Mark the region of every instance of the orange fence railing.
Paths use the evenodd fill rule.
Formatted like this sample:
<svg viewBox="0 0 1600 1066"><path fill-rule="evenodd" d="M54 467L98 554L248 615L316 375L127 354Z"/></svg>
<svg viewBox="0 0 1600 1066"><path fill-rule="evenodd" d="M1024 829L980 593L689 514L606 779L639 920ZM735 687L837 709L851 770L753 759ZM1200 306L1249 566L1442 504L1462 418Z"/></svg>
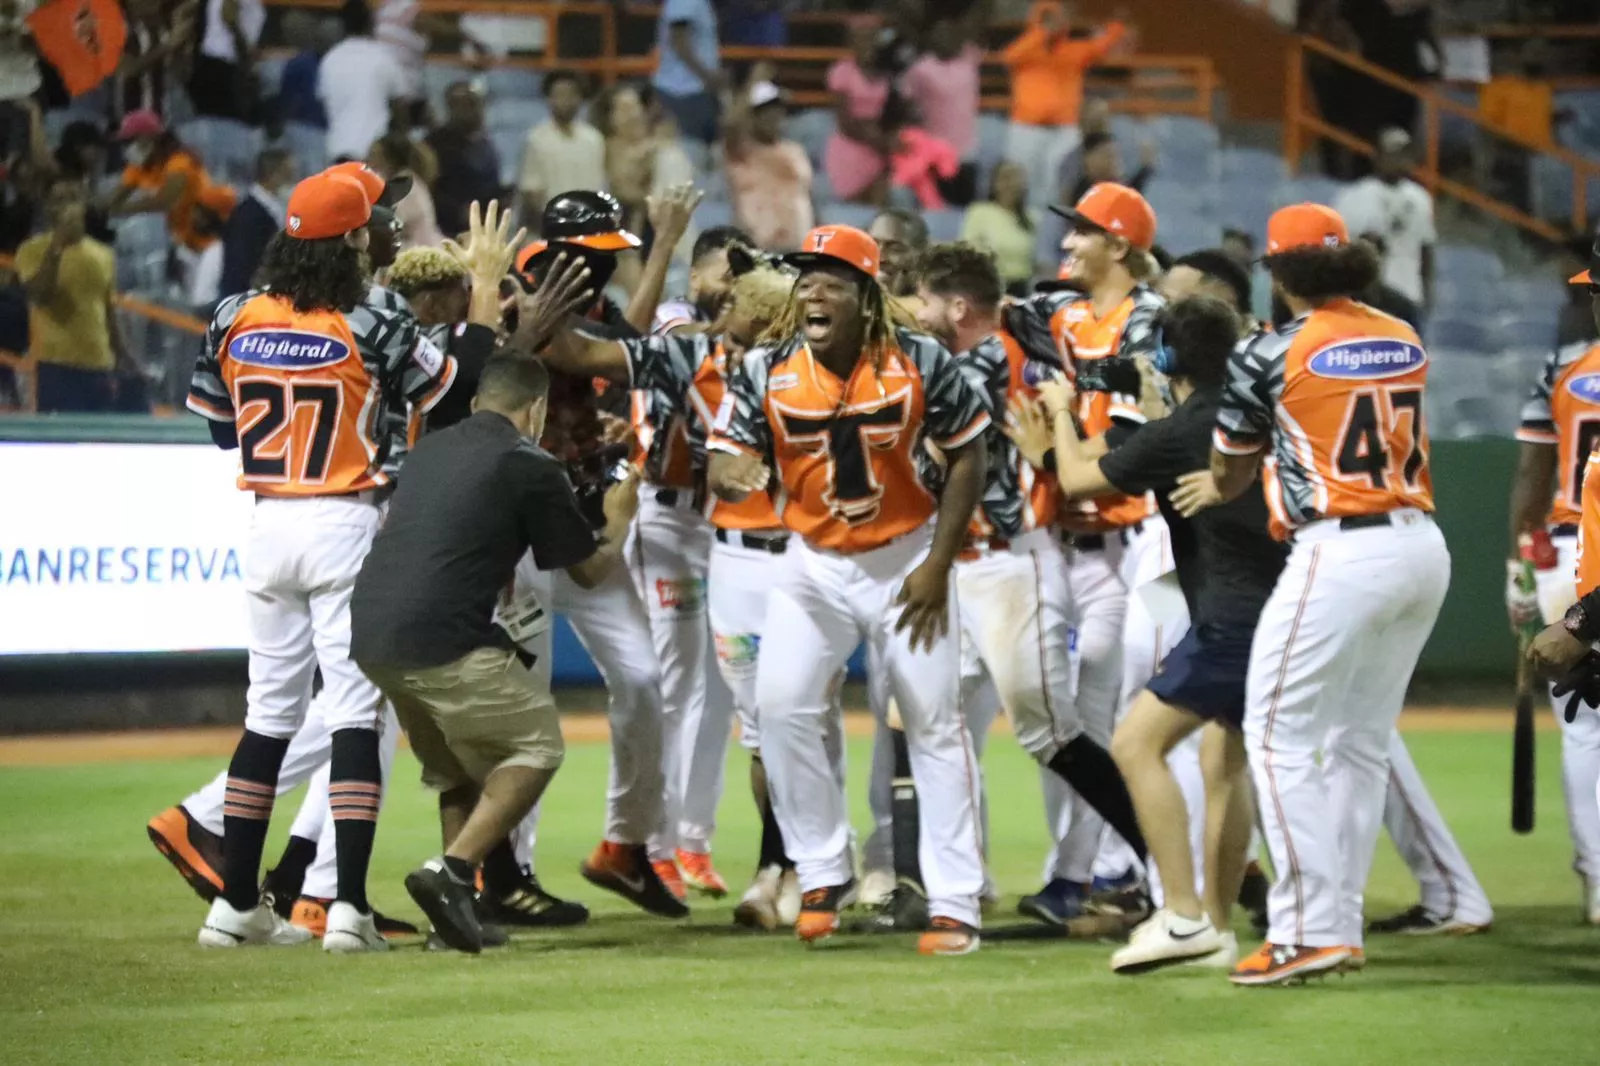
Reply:
<svg viewBox="0 0 1600 1066"><path fill-rule="evenodd" d="M1475 126L1484 136L1513 144L1533 156L1547 156L1571 169L1572 225L1580 231L1589 228L1588 183L1600 177L1600 164L1552 143L1540 143L1521 133L1487 120L1480 112L1419 83L1404 78L1316 38L1299 36L1290 52L1284 130L1284 153L1291 174L1300 166L1303 152L1319 139L1330 140L1356 153L1372 156L1375 146L1325 121L1313 108L1306 66L1314 59L1333 62L1419 100L1423 117L1423 157L1412 176L1432 192L1444 194L1549 241L1565 239L1566 231L1518 206L1499 200L1478 188L1440 172L1441 121L1447 115Z"/></svg>
<svg viewBox="0 0 1600 1066"><path fill-rule="evenodd" d="M576 70L603 84L650 75L656 63L653 48L644 45L632 50L620 42L625 35L619 23L625 18L641 24L655 19L658 8L585 2L563 3L519 3L508 0L419 0L422 13L441 15L480 14L542 20L546 25L546 47L542 54L498 59L495 65L540 70L560 68ZM1139 115L1177 114L1211 118L1219 84L1214 64L1208 57L1130 55L1113 60L1088 78L1088 90L1105 95L1112 111ZM840 46L791 46L776 48L724 46L720 54L725 63L773 62L778 67L779 79L799 107L831 106L834 98L823 85L828 66L851 53ZM981 107L986 110L1009 109L1009 80L992 52L983 69ZM791 26L831 32L843 42L847 16L836 13L799 13L789 16ZM593 32L584 37L590 49L567 51L569 23L587 23ZM270 6L334 9L342 0L267 0ZM1022 25L990 27L995 38L1022 32Z"/></svg>

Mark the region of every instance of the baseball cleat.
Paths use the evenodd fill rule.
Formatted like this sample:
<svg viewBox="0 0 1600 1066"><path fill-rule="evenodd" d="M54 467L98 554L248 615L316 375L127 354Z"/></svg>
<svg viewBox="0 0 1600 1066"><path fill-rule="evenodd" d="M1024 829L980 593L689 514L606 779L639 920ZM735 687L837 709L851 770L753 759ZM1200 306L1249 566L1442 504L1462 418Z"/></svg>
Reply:
<svg viewBox="0 0 1600 1066"><path fill-rule="evenodd" d="M930 921L929 907L924 888L908 878L902 878L886 903L870 920L870 928L876 932L922 932L928 929Z"/></svg>
<svg viewBox="0 0 1600 1066"><path fill-rule="evenodd" d="M784 872L776 865L770 865L760 870L734 910L734 922L742 927L765 931L775 930L781 923L779 908L780 888Z"/></svg>
<svg viewBox="0 0 1600 1066"><path fill-rule="evenodd" d="M1112 877L1098 876L1091 877L1090 896L1120 894L1136 888L1142 883L1142 877L1137 869L1131 867Z"/></svg>
<svg viewBox="0 0 1600 1066"><path fill-rule="evenodd" d="M920 954L951 956L971 954L979 948L981 941L978 929L966 923L944 916L933 917L927 929L919 939L918 950Z"/></svg>
<svg viewBox="0 0 1600 1066"><path fill-rule="evenodd" d="M686 901L687 895L687 887L680 871L675 861L671 859L652 861L651 866L656 876L665 887L680 903Z"/></svg>
<svg viewBox="0 0 1600 1066"><path fill-rule="evenodd" d="M809 943L814 943L826 939L838 930L840 923L840 911L855 902L857 897L857 885L853 878L843 884L810 890L803 893L801 909L797 918L795 928L798 939Z"/></svg>
<svg viewBox="0 0 1600 1066"><path fill-rule="evenodd" d="M1491 923L1471 923L1452 917L1440 918L1430 915L1423 905L1419 904L1406 911L1369 923L1367 932L1377 934L1395 934L1413 936L1464 936L1480 934L1489 930Z"/></svg>
<svg viewBox="0 0 1600 1066"><path fill-rule="evenodd" d="M1350 958L1350 949L1342 946L1316 947L1293 945L1280 945L1264 942L1256 952L1241 961L1229 974L1229 980L1236 985L1251 987L1256 986L1284 985L1301 982L1312 976L1324 975L1340 969Z"/></svg>
<svg viewBox="0 0 1600 1066"><path fill-rule="evenodd" d="M363 914L351 903L344 901L335 901L327 912L326 927L323 937L323 949L328 952L346 954L389 951L390 946L387 940L378 930L374 914L370 912Z"/></svg>
<svg viewBox="0 0 1600 1066"><path fill-rule="evenodd" d="M442 858L434 858L405 877L405 888L433 925L434 932L449 948L468 953L479 953L483 946L483 929L475 911L473 886L452 877Z"/></svg>
<svg viewBox="0 0 1600 1066"><path fill-rule="evenodd" d="M493 893L486 890L479 895L478 908L482 922L511 926L552 928L582 925L589 919L589 910L582 903L561 899L545 891L535 875L524 869L521 879L509 891Z"/></svg>
<svg viewBox="0 0 1600 1066"><path fill-rule="evenodd" d="M889 869L873 869L865 872L860 882L859 902L863 907L878 908L885 905L894 891L897 883L896 875Z"/></svg>
<svg viewBox="0 0 1600 1066"><path fill-rule="evenodd" d="M1349 956L1339 968L1340 972L1358 972L1364 969L1366 965L1366 958L1363 947L1348 947Z"/></svg>
<svg viewBox="0 0 1600 1066"><path fill-rule="evenodd" d="M305 930L314 937L320 937L325 934L327 922L327 911L333 900L314 897L301 897L294 901L289 919L290 923L297 927Z"/></svg>
<svg viewBox="0 0 1600 1066"><path fill-rule="evenodd" d="M1068 921L1082 915L1087 897L1087 886L1056 877L1037 893L1021 898L1018 903L1018 914L1033 918L1046 924L1064 927Z"/></svg>
<svg viewBox="0 0 1600 1066"><path fill-rule="evenodd" d="M162 811L147 823L147 834L157 850L169 861L195 893L208 903L216 899L224 886L220 871L222 867L222 837L211 832L191 817L180 804Z"/></svg>
<svg viewBox="0 0 1600 1066"><path fill-rule="evenodd" d="M1267 900L1270 889L1270 883L1258 863L1252 860L1247 865L1237 900L1238 904L1250 914L1252 924L1258 934L1264 937L1269 926Z"/></svg>
<svg viewBox="0 0 1600 1066"><path fill-rule="evenodd" d="M580 867L581 875L592 884L622 896L648 912L667 918L682 918L688 915L689 909L663 882L649 860L645 846L603 841Z"/></svg>
<svg viewBox="0 0 1600 1066"><path fill-rule="evenodd" d="M726 881L713 867L710 852L695 852L678 849L675 854L676 863L682 880L687 887L703 895L718 899L725 897L729 891Z"/></svg>
<svg viewBox="0 0 1600 1066"><path fill-rule="evenodd" d="M1083 905L1084 914L1142 920L1152 912L1152 903L1144 884L1136 882L1132 888L1096 893L1092 892Z"/></svg>
<svg viewBox="0 0 1600 1066"><path fill-rule="evenodd" d="M797 871L792 866L783 871L780 881L777 908L779 924L783 926L793 926L798 919L802 904L802 898Z"/></svg>
<svg viewBox="0 0 1600 1066"><path fill-rule="evenodd" d="M1219 933L1222 944L1217 950L1208 955L1187 960L1183 965L1196 968L1230 971L1237 966L1239 959L1237 936L1232 930Z"/></svg>
<svg viewBox="0 0 1600 1066"><path fill-rule="evenodd" d="M219 896L213 902L197 939L201 946L213 948L230 948L252 946L291 946L306 943L312 936L304 930L289 924L263 902L247 912L235 910L225 899Z"/></svg>
<svg viewBox="0 0 1600 1066"><path fill-rule="evenodd" d="M1110 961L1112 972L1133 975L1211 955L1223 947L1223 940L1207 916L1190 920L1163 909L1157 911L1132 931L1128 944L1114 952Z"/></svg>
<svg viewBox="0 0 1600 1066"><path fill-rule="evenodd" d="M294 910L298 901L302 897L305 869L301 868L296 872L275 867L267 872L260 887L261 897L266 900L280 916L292 921Z"/></svg>

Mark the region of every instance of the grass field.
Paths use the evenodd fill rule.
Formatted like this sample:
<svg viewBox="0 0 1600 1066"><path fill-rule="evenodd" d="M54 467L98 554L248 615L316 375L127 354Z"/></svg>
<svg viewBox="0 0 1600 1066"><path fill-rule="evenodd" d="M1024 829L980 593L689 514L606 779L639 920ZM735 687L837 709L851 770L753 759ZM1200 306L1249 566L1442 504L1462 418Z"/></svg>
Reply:
<svg viewBox="0 0 1600 1066"><path fill-rule="evenodd" d="M1525 838L1507 829L1508 732L1413 731L1413 753L1498 907L1493 933L1465 940L1371 941L1366 972L1291 990L1238 990L1215 974L1172 972L1131 980L1108 972L1106 944L1053 941L992 942L970 958L921 959L908 938L843 939L807 951L788 936L743 934L730 927L731 903L699 905L686 924L652 920L590 890L575 870L601 826L606 746L575 744L548 798L537 861L548 888L589 902L596 915L582 931L520 935L509 949L475 958L400 950L383 957L332 958L312 949L206 952L193 944L203 908L147 842L143 822L217 770L219 758L0 769L0 1048L0 1063L694 1063L1133 1063L1487 1063L1592 1061L1594 984L1600 979L1600 931L1581 927L1560 800L1556 735L1540 733L1539 829ZM995 873L1009 897L990 927L1013 924L1014 894L1034 890L1044 842L1036 775L1010 738L997 737L988 757ZM436 850L436 825L410 756L403 753L379 835L371 895L381 909L416 917L399 881L407 869ZM742 885L756 843L741 754L732 753L717 848L723 870ZM1407 875L1385 842L1375 869L1368 911L1386 912L1414 901ZM866 743L852 742L852 766L865 765ZM851 789L864 825L861 773Z"/></svg>

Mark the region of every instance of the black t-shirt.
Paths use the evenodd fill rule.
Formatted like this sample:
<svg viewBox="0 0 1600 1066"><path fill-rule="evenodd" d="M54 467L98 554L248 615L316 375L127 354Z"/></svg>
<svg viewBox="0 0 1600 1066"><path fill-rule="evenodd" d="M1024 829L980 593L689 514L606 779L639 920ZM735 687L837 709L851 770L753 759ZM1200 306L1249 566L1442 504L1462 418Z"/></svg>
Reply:
<svg viewBox="0 0 1600 1066"><path fill-rule="evenodd" d="M499 593L511 583L517 561L530 549L540 570L563 569L587 559L597 548L594 534L582 515L560 462L520 435L504 416L484 410L449 428L425 435L409 455L387 515L357 578L351 603L353 660L366 665L418 668L448 664L481 647L511 647L508 636L491 621Z"/></svg>
<svg viewBox="0 0 1600 1066"><path fill-rule="evenodd" d="M1141 426L1100 460L1100 470L1117 490L1127 493L1154 492L1169 527L1178 576L1194 624L1222 623L1254 625L1287 559L1288 546L1273 539L1268 530L1268 513L1260 485L1251 486L1238 499L1204 511L1188 521L1173 509L1168 497L1180 476L1208 467L1221 386L1199 388L1167 418Z"/></svg>

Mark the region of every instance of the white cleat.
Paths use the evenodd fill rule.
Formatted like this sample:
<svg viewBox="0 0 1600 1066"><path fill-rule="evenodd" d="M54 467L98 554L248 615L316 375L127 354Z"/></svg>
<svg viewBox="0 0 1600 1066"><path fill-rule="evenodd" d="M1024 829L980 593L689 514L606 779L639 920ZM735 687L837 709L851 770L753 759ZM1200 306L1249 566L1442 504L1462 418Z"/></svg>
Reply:
<svg viewBox="0 0 1600 1066"><path fill-rule="evenodd" d="M880 908L886 904L893 893L897 884L895 875L892 870L874 869L866 872L859 882L858 903L862 906L874 909Z"/></svg>
<svg viewBox="0 0 1600 1066"><path fill-rule="evenodd" d="M311 933L284 920L264 901L249 911L237 911L220 895L213 902L197 939L201 946L215 948L229 948L249 946L291 946L304 943L313 938Z"/></svg>
<svg viewBox="0 0 1600 1066"><path fill-rule="evenodd" d="M776 930L780 926L779 907L779 897L782 872L778 866L772 865L760 869L734 911L734 923L747 928L767 931Z"/></svg>
<svg viewBox="0 0 1600 1066"><path fill-rule="evenodd" d="M1183 965L1197 968L1230 971L1237 966L1239 955L1237 936L1232 930L1219 934L1223 945L1210 954L1187 960Z"/></svg>
<svg viewBox="0 0 1600 1066"><path fill-rule="evenodd" d="M323 939L323 949L328 952L346 954L389 951L390 946L386 938L377 930L373 913L363 914L350 903L343 901L336 901L329 907Z"/></svg>
<svg viewBox="0 0 1600 1066"><path fill-rule="evenodd" d="M1223 940L1208 918L1186 919L1162 908L1133 930L1127 945L1117 950L1111 957L1111 969L1117 973L1133 975L1211 955L1224 946Z"/></svg>
<svg viewBox="0 0 1600 1066"><path fill-rule="evenodd" d="M798 920L802 905L802 895L797 871L792 868L783 871L780 881L777 905L778 923L784 927L793 927Z"/></svg>

